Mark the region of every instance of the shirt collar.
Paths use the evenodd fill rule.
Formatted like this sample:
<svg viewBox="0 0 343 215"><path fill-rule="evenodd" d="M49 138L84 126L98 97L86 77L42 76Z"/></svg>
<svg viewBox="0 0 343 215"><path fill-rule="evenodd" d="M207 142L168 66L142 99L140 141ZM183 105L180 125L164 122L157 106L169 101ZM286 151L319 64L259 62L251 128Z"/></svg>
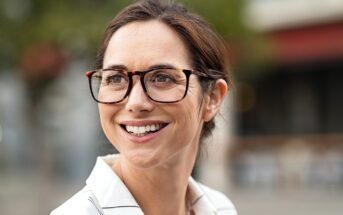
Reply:
<svg viewBox="0 0 343 215"><path fill-rule="evenodd" d="M192 208L196 215L206 215L217 214L217 212L214 206L210 201L207 196L207 195L202 188L200 184L195 181L191 176L189 179L188 188L190 193L191 205Z"/></svg>
<svg viewBox="0 0 343 215"><path fill-rule="evenodd" d="M114 154L102 157L98 157L95 166L92 171L90 175L86 181L87 186L93 191L100 205L104 209L116 208L123 207L132 207L132 209L136 208L137 214L143 214L143 213L138 204L128 189L115 172L114 172L110 166L112 162L120 156L119 154ZM210 202L205 193L199 184L190 176L188 187L190 194L191 204L192 208L196 215L203 215L216 214L216 210L212 203Z"/></svg>
<svg viewBox="0 0 343 215"><path fill-rule="evenodd" d="M110 161L116 158L119 155L110 155L103 157L98 157L95 166L92 171L86 182L87 186L93 191L100 205L104 210L107 209L123 207L128 207L137 208L138 212L137 214L143 214L136 201L129 191L125 185L118 176L112 169L109 165Z"/></svg>

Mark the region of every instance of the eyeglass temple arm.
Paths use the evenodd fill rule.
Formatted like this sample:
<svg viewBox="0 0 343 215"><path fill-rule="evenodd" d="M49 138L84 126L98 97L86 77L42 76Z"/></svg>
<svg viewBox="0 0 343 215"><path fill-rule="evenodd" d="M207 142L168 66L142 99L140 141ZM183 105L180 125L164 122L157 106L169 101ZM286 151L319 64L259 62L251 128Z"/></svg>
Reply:
<svg viewBox="0 0 343 215"><path fill-rule="evenodd" d="M224 76L226 75L221 72L217 70L209 69L207 70L210 71L215 74L207 74L203 72L198 72L200 71L193 70L192 73L199 76L209 78L214 78L214 79L218 78L222 78L224 74Z"/></svg>

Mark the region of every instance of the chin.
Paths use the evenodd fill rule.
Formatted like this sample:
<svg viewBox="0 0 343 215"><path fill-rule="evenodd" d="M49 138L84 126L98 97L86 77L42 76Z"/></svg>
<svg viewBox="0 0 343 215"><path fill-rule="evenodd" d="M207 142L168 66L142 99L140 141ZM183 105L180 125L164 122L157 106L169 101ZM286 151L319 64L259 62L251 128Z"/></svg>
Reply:
<svg viewBox="0 0 343 215"><path fill-rule="evenodd" d="M161 159L158 157L151 156L151 153L147 154L148 153L134 153L130 154L125 154L127 155L121 154L121 156L124 156L126 161L130 163L130 165L134 166L134 167L143 169L152 168L157 166L161 163Z"/></svg>

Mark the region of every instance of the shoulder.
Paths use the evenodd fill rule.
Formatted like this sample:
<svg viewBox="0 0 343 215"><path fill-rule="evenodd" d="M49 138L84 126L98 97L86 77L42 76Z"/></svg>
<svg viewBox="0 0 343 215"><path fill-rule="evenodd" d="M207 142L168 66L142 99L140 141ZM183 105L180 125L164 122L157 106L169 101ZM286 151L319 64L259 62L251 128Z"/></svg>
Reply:
<svg viewBox="0 0 343 215"><path fill-rule="evenodd" d="M221 192L220 192L209 187L199 183L200 188L201 188L208 199L213 205L219 214L232 215L237 215L237 213L236 209L234 205L228 197Z"/></svg>
<svg viewBox="0 0 343 215"><path fill-rule="evenodd" d="M73 214L84 215L102 215L103 213L101 208L95 196L92 191L88 190L87 186L81 190L57 208L50 213L50 215L69 215Z"/></svg>

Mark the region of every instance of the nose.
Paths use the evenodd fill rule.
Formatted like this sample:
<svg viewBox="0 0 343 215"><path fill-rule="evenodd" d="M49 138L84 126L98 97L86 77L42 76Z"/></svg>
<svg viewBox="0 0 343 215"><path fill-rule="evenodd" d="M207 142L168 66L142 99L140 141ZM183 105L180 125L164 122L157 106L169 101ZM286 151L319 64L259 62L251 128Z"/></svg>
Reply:
<svg viewBox="0 0 343 215"><path fill-rule="evenodd" d="M130 112L135 113L149 112L153 110L154 106L153 102L149 99L144 91L144 90L140 81L136 79L136 81L134 81L133 86L129 95L125 106L126 110Z"/></svg>

